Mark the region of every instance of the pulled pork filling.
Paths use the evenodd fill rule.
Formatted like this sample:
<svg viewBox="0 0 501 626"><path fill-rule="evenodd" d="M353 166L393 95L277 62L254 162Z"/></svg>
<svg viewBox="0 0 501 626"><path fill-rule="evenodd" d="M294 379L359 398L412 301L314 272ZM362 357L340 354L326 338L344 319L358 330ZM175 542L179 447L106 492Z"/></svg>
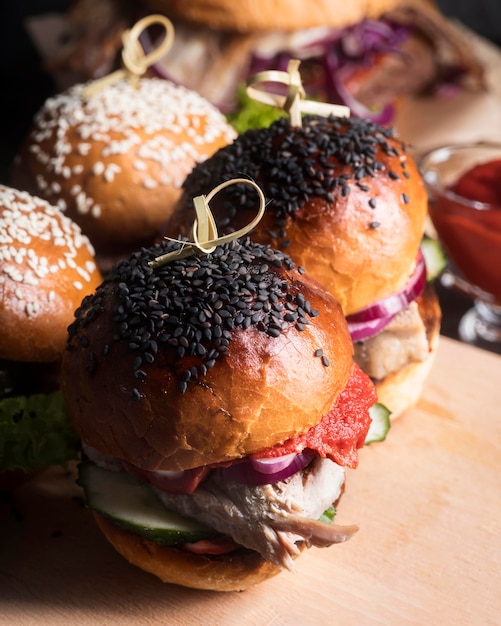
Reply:
<svg viewBox="0 0 501 626"><path fill-rule="evenodd" d="M353 525L342 526L337 524L319 521L322 514L340 497L345 479L344 469L329 459L315 458L305 469L280 482L256 486L250 486L222 479L217 473L213 473L191 494L173 494L154 488L167 509L193 518L231 538L241 546L257 551L267 560L281 568L294 571L294 559L300 552L299 544L303 543L308 547L312 546L325 547L348 540L359 528ZM84 445L84 452L96 464L110 471L122 471L124 466L120 460L102 454L93 448Z"/></svg>
<svg viewBox="0 0 501 626"><path fill-rule="evenodd" d="M378 334L364 341L358 342L354 345L354 359L361 369L373 379L380 380L413 362L422 362L429 356L429 345L425 325L419 311L418 303L414 301L405 309L396 315L392 321Z"/></svg>
<svg viewBox="0 0 501 626"><path fill-rule="evenodd" d="M190 495L169 494L157 491L167 508L197 519L222 533L229 535L240 545L258 552L267 560L284 569L294 570L293 558L301 551L296 543L303 542L308 546L324 547L348 540L357 530L356 526L344 526L318 521L323 512L339 498L344 481L344 470L334 462L316 457L307 468L280 482L257 486L249 486L221 479L213 474Z"/></svg>

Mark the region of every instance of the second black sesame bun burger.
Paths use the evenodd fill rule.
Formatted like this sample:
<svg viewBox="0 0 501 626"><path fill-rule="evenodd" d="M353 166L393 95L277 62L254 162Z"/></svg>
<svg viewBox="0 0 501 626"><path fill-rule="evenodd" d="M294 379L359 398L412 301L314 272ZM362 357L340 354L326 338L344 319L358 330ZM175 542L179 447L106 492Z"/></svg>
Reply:
<svg viewBox="0 0 501 626"><path fill-rule="evenodd" d="M89 504L107 538L127 560L169 582L202 589L242 590L295 565L294 560L304 547L329 545L348 539L357 528L332 524L331 506L341 494L344 479L343 466L355 467L371 421L369 410L375 401L374 385L353 361L352 344L343 313L337 301L281 252L246 239L218 245L211 253L177 256L157 267L152 266L160 256L184 248L184 244L165 242L141 251L116 266L95 293L84 301L69 329L68 347L63 362L63 391L74 426L82 438L87 459L79 475Z"/></svg>
<svg viewBox="0 0 501 626"><path fill-rule="evenodd" d="M58 209L41 199L9 187L0 185L0 479L0 485L7 475L29 476L34 472L77 456L77 438L67 418L59 389L60 360L66 344L67 328L73 319L74 310L79 306L84 296L93 292L102 279L95 262L93 247L78 226Z"/></svg>
<svg viewBox="0 0 501 626"><path fill-rule="evenodd" d="M14 161L10 180L12 185L37 195L56 205L81 226L94 245L100 265L106 271L115 260L155 240L181 192L181 184L194 165L203 160L235 137L235 133L218 110L195 92L161 79L141 78L136 87L125 79L87 95L88 84L79 84L48 99L37 113L32 126Z"/></svg>
<svg viewBox="0 0 501 626"><path fill-rule="evenodd" d="M216 182L244 174L261 186L269 203L266 214L252 234L253 239L283 249L339 301L348 320L359 364L377 383L381 403L388 403L394 417L415 402L431 363L439 331L440 313L436 296L429 289L424 296L426 272L420 249L427 213L427 196L417 165L407 152L405 144L392 129L355 117L324 117L308 115L303 117L302 126L293 126L286 117L266 128L249 130L193 170L183 185L184 193L166 227L166 235L185 234L193 218L189 198L207 192ZM235 185L219 194L212 207L220 228L237 228L249 219L249 201L245 186ZM404 384L412 379L412 395Z"/></svg>

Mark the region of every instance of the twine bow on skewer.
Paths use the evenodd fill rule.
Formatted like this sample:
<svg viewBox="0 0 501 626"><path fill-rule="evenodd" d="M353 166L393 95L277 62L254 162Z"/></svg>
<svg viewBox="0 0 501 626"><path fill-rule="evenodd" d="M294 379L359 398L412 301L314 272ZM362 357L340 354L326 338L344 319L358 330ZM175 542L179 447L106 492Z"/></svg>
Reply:
<svg viewBox="0 0 501 626"><path fill-rule="evenodd" d="M251 180L243 178L237 178L222 183L213 189L207 196L201 195L193 199L194 206L197 216L193 224L193 242L188 242L165 238L182 244L182 248L157 257L148 263L150 267L157 268L171 261L185 258L194 254L208 254L214 251L218 245L224 244L244 236L250 232L258 223L264 215L266 204L264 194L258 185ZM219 237L215 220L208 204L216 194L224 188L237 183L248 184L254 188L258 194L260 204L258 213L250 223L235 232Z"/></svg>
<svg viewBox="0 0 501 626"><path fill-rule="evenodd" d="M299 70L300 60L292 59L288 62L287 71L275 70L269 70L258 72L247 80L246 92L248 96L259 102L284 109L289 115L292 126L301 127L301 113L307 113L315 114L327 117L333 115L340 117L349 117L351 111L347 106L313 101L305 99L305 92L303 87ZM261 87L255 86L263 83L276 83L288 86L287 96L280 95L270 92Z"/></svg>
<svg viewBox="0 0 501 626"><path fill-rule="evenodd" d="M86 97L90 97L104 88L115 84L125 78L136 87L140 78L148 68L166 55L172 47L174 40L174 28L172 22L166 17L162 15L149 15L136 22L132 28L125 31L122 36L123 47L122 52L122 59L123 67L101 78L94 81L87 86L84 93ZM160 44L146 55L139 41L142 33L152 25L161 25L165 30L165 35Z"/></svg>

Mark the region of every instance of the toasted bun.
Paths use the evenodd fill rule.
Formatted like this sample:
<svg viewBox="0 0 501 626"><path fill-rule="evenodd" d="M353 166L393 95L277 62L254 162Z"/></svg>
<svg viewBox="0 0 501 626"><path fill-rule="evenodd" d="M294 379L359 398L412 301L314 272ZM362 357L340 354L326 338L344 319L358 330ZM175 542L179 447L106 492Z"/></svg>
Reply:
<svg viewBox="0 0 501 626"><path fill-rule="evenodd" d="M332 0L311 0L307 2L300 2L296 0L275 0L274 2L245 0L240 2L229 0L196 0L188 2L184 0L142 0L151 11L162 12L170 16L182 18L207 27L240 32L278 30L291 30L322 26L329 26L339 28L355 24L365 18L375 19L399 4L402 0L352 0L348 2L332 2Z"/></svg>
<svg viewBox="0 0 501 626"><path fill-rule="evenodd" d="M106 538L121 555L132 564L160 578L163 582L176 584L191 588L219 591L242 591L280 573L280 569L265 559L257 552L243 548L218 556L196 555L175 547L165 546L152 542L121 528L98 513L94 513L97 524Z"/></svg>
<svg viewBox="0 0 501 626"><path fill-rule="evenodd" d="M375 383L378 399L383 404L391 410L391 420L396 419L416 404L421 396L423 388L434 362L439 342L441 315L441 311L437 295L432 286L428 285L424 293L418 300L419 311L425 325L429 347L428 357L423 361L411 362L400 370Z"/></svg>
<svg viewBox="0 0 501 626"><path fill-rule="evenodd" d="M239 173L248 176L260 185L269 203L266 214L252 234L255 240L281 247L341 303L344 313L348 315L402 289L413 270L427 215L427 198L425 188L416 164L394 132L358 118L323 118L307 117L300 128L293 128L285 118L264 129L248 131L193 170L184 184L184 193L166 227L167 235L186 234L194 218L191 200L194 196L207 193L218 183ZM248 200L245 186L232 185L213 199L211 206L221 231L235 229L250 221L254 209Z"/></svg>
<svg viewBox="0 0 501 626"><path fill-rule="evenodd" d="M353 345L339 304L315 282L300 274L287 257L276 250L247 241L219 246L213 256L192 256L152 270L147 262L173 246L162 243L136 254L118 266L99 290L83 304L70 331L69 349L64 354L61 383L68 411L77 432L86 443L106 454L122 458L145 470L181 470L239 458L283 442L317 424L333 405L351 374Z"/></svg>
<svg viewBox="0 0 501 626"><path fill-rule="evenodd" d="M18 154L11 172L11 183L56 204L81 226L94 245L99 256L128 252L154 240L179 195L182 182L195 163L201 161L234 138L235 134L219 111L196 93L163 80L143 78L136 89L126 81L107 87L90 96L85 95L85 85L76 85L67 91L47 100L36 116L32 128Z"/></svg>
<svg viewBox="0 0 501 626"><path fill-rule="evenodd" d="M80 304L84 296L92 292L102 280L94 260L93 248L78 226L56 208L43 200L12 188L0 185L0 299L2 303L0 310L0 359L31 362L54 362L63 354L67 333L67 327L72 320L74 311Z"/></svg>

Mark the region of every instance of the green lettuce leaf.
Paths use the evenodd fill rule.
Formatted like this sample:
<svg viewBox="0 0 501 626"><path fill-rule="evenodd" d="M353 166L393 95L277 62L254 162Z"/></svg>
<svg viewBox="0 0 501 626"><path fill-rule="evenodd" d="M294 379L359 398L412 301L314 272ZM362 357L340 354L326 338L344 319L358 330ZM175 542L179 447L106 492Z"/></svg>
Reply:
<svg viewBox="0 0 501 626"><path fill-rule="evenodd" d="M251 98L246 94L244 85L238 89L238 97L237 111L227 114L228 121L239 135L251 129L268 127L275 121L283 116L287 115L283 110L257 101Z"/></svg>
<svg viewBox="0 0 501 626"><path fill-rule="evenodd" d="M77 457L79 439L68 419L61 391L48 394L39 394L7 398L0 401L0 471L21 470L28 473L54 465L64 465L69 461Z"/></svg>
<svg viewBox="0 0 501 626"><path fill-rule="evenodd" d="M326 509L322 515L319 519L319 521L326 523L332 523L334 520L336 514L336 510L334 506L332 506L327 509Z"/></svg>

